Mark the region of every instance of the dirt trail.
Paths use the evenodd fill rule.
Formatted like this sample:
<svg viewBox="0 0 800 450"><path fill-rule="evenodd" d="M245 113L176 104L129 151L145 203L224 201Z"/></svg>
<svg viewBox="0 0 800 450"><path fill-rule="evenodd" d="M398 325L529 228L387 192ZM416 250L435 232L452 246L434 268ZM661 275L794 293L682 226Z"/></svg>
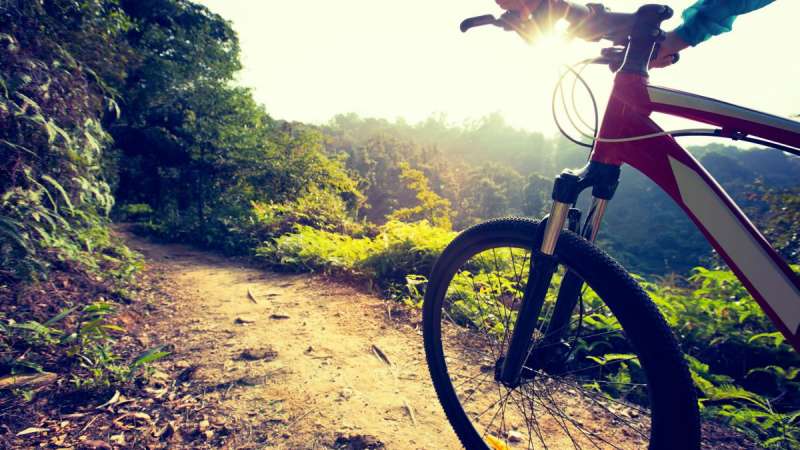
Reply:
<svg viewBox="0 0 800 450"><path fill-rule="evenodd" d="M390 319L387 303L345 285L326 283L312 276L279 274L261 271L182 246L153 244L131 237L131 245L145 255L151 268L161 272L168 292L176 299L174 316L155 326L159 331L158 341L174 343L178 367L197 367L191 381L207 386L205 397L210 401L219 401L232 420L244 425L248 436L240 436L235 440L275 448L328 448L340 436L373 435L391 449L436 449L461 448L438 403L426 369L418 316ZM380 358L381 351L390 364Z"/></svg>

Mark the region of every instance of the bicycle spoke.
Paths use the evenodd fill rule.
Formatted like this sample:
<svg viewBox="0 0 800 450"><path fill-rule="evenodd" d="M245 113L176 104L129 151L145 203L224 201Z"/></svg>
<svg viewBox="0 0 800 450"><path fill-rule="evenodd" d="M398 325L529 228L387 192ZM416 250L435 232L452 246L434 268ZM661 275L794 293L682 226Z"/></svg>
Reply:
<svg viewBox="0 0 800 450"><path fill-rule="evenodd" d="M525 408L525 403L520 404L519 400L515 398L512 393L512 399L525 420L526 427L528 431L528 447L529 449L533 448L533 438L534 434L542 444L544 449L547 450L547 446L535 415L534 411L531 411L531 415L529 416Z"/></svg>
<svg viewBox="0 0 800 450"><path fill-rule="evenodd" d="M466 260L456 272L459 281L446 294L442 320L448 324L447 340L443 340L447 364L451 367L452 387L478 433L483 439L513 448L548 448L605 449L630 448L649 435L649 413L646 408L627 402L631 400L646 403L647 384L638 380L642 373L631 364L638 356L591 360L589 356L603 358L603 350L618 355L630 352L626 335L606 306L593 296L586 297L587 285L582 288L576 309L564 324L551 328L560 281L570 269L565 267L557 272L547 293L523 365L525 377L519 386L510 388L495 380L496 365L507 350L528 278L531 253L528 249L493 247ZM631 433L615 433L614 428L629 429ZM595 415L602 419L599 423L587 418Z"/></svg>
<svg viewBox="0 0 800 450"><path fill-rule="evenodd" d="M550 376L543 372L538 372L539 375L544 376L554 381L554 382L564 384L580 391L596 404L607 410L609 409L598 399L598 395L596 393L587 390L580 385L567 382L564 378L558 378ZM624 403L609 397L599 397L606 401L617 404L623 407L636 410L639 413L645 415L649 415L649 412L630 404Z"/></svg>
<svg viewBox="0 0 800 450"><path fill-rule="evenodd" d="M563 376L570 375L574 375L575 373L584 372L592 369L599 368L606 368L614 364L621 364L621 363L638 359L638 357L634 356L626 359L615 360L610 363L606 364L597 364L567 372L560 374Z"/></svg>

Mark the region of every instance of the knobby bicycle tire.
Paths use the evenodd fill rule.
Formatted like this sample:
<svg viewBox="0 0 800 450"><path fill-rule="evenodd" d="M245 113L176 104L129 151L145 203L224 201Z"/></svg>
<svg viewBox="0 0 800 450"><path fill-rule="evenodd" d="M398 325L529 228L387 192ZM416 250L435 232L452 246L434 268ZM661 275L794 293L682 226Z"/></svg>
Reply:
<svg viewBox="0 0 800 450"><path fill-rule="evenodd" d="M700 430L697 400L689 370L673 334L647 293L638 284L619 264L598 248L572 232L563 231L559 239L555 254L560 264L576 272L600 298L617 319L636 354L647 379L650 419L649 449L694 449L700 447ZM511 246L530 250L537 249L540 243L539 222L521 218L495 219L472 227L464 231L447 247L434 266L428 282L423 307L423 331L427 362L433 383L443 409L462 444L469 450L489 448L486 441L473 425L459 398L449 374L443 348L442 331L443 307L448 289L456 273L466 260L484 250L501 246Z"/></svg>

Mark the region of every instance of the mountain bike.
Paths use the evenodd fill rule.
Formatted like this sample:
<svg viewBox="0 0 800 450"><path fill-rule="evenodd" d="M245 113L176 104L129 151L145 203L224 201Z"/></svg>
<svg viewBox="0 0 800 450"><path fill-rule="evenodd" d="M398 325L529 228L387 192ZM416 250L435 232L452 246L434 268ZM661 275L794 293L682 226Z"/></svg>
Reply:
<svg viewBox="0 0 800 450"><path fill-rule="evenodd" d="M598 3L584 6L563 2L538 11L528 21L511 12L498 18L488 15L462 21L461 30L492 24L529 38L539 25L561 17L570 23L569 34L590 41L610 41L612 45L584 64L606 64L615 72L614 85L599 130L589 133L591 153L585 168L564 171L555 179L550 214L540 221L524 218L494 219L461 232L438 259L429 278L423 306L423 330L428 367L440 402L461 443L468 449L545 448L624 448L699 449L701 437L697 398L690 371L673 333L639 282L594 244L606 209L618 186L621 166L628 163L662 188L687 214L795 349L800 348L800 280L706 169L674 139L681 136L713 136L758 143L800 156L800 123L698 95L648 84L648 66L664 36L660 25L673 14L668 6L646 4L633 13L613 13ZM707 130L663 131L650 117L653 111L686 118L713 126ZM581 193L591 188L592 202L585 216L575 206ZM580 70L568 69L581 83Z"/></svg>

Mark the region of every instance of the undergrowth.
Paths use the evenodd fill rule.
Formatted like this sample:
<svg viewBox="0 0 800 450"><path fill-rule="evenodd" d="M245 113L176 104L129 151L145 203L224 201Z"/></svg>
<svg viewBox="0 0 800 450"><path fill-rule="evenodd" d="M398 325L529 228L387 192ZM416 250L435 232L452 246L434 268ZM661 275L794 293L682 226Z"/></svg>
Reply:
<svg viewBox="0 0 800 450"><path fill-rule="evenodd" d="M96 70L97 59L113 61L125 55L114 44L130 24L120 14L111 14L117 6L95 2L18 2L3 9L0 24L0 206L0 378L49 372L58 376L57 389L78 391L101 390L131 381L158 352L128 361L117 353L116 342L126 331L117 324L114 314L119 302L129 302L142 259L111 234L109 215L114 203L111 186L112 173L108 151L112 141L103 123L119 116L115 91L106 83L111 77L103 79ZM16 394L31 400L33 392L23 388Z"/></svg>
<svg viewBox="0 0 800 450"><path fill-rule="evenodd" d="M766 446L772 448L798 448L800 440L800 359L730 271L696 268L690 277L641 282L677 335L686 355L699 396L699 404L703 417L720 420ZM381 226L375 236L355 237L298 224L292 232L267 241L256 249L257 257L273 265L300 271L315 271L371 280L393 298L414 307L421 307L427 275L436 257L454 237L454 233L432 226L426 222L406 223L393 221ZM471 269L474 273L458 273L453 282L451 303L455 320L487 324L487 315L503 316L498 312L476 305L475 284L486 287L498 283L497 292L510 289L514 284L511 274L501 280L483 275L484 271L479 261ZM585 341L575 355L601 365L629 356L628 351L611 338ZM592 314L583 319L593 335L603 336L605 332L619 328L617 321L605 314ZM625 363L605 375L612 383L642 376L635 363ZM583 296L587 311L600 307L600 299L590 291ZM609 395L623 395L608 389L611 383L601 388ZM626 392L628 400L635 399L635 394Z"/></svg>

